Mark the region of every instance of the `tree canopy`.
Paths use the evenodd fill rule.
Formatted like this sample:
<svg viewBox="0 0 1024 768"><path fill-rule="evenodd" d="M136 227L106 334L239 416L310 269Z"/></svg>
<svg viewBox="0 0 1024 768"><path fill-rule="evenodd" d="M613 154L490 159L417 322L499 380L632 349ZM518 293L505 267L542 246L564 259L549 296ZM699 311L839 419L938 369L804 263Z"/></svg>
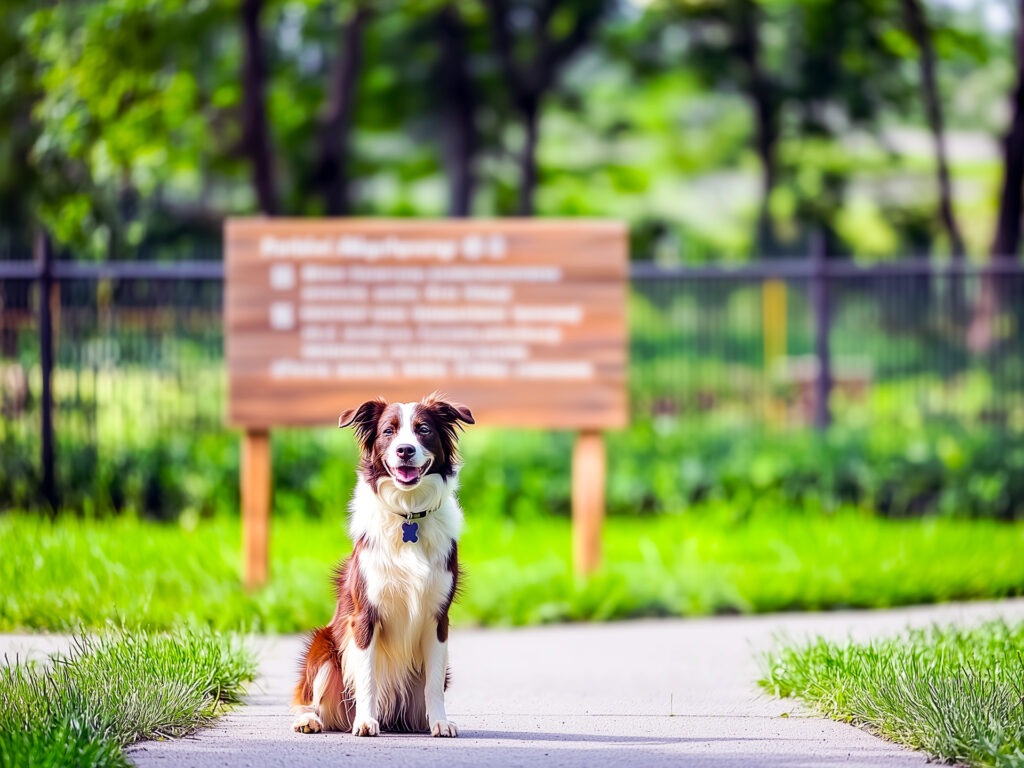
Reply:
<svg viewBox="0 0 1024 768"><path fill-rule="evenodd" d="M289 0L109 0L47 4L13 0L0 9L0 246L24 244L35 227L46 227L79 258L128 258L142 245L217 235L224 216L257 212L296 215L585 215L624 218L631 222L637 259L698 260L802 253L811 230L825 231L833 253L875 257L988 252L998 221L1020 222L1020 180L1005 173L1024 134L1011 125L1022 56L1014 31L990 22L982 5L923 0ZM1020 249L1017 237L1001 240L1000 248Z"/></svg>

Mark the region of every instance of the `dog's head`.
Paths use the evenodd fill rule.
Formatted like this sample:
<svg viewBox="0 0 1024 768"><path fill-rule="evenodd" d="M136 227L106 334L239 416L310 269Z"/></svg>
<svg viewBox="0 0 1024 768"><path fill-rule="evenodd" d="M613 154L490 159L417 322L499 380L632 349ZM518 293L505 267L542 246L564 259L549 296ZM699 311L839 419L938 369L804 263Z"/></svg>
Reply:
<svg viewBox="0 0 1024 768"><path fill-rule="evenodd" d="M462 423L475 424L471 411L463 405L448 402L435 392L419 402L390 404L382 398L368 401L356 408L344 411L339 418L339 427L353 426L362 451L360 471L375 490L380 479L391 477L399 490L413 490L428 475L437 474L446 479L455 474L458 464L457 442Z"/></svg>

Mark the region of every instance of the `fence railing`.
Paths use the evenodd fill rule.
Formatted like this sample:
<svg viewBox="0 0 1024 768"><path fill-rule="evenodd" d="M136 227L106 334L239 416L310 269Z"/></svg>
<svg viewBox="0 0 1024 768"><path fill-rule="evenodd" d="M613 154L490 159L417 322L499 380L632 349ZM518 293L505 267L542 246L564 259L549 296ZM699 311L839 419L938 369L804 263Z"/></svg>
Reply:
<svg viewBox="0 0 1024 768"><path fill-rule="evenodd" d="M644 262L632 264L630 398L634 419L703 424L711 421L777 428L864 422L911 413L916 420L945 419L1024 429L1024 265L1014 260L995 260L984 264L913 259L867 266L826 257L819 250L811 258L754 262L735 266L662 266ZM225 391L222 324L223 268L217 261L81 263L56 260L42 247L32 261L0 262L0 461L31 456L38 464L42 498L55 502L55 473L87 472L106 451L144 445L157 435L180 431L195 435L221 431ZM71 444L94 459L82 469L65 468L56 446Z"/></svg>

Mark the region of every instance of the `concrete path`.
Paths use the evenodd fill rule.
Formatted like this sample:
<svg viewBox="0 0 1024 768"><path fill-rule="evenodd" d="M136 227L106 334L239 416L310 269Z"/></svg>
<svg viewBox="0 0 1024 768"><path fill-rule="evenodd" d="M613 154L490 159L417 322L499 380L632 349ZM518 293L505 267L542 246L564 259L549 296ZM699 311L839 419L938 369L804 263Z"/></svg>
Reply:
<svg viewBox="0 0 1024 768"><path fill-rule="evenodd" d="M341 734L302 735L291 732L288 705L301 639L290 637L255 640L261 657L260 675L246 705L193 738L139 744L128 752L141 768L180 766L391 766L580 766L690 766L710 768L749 766L926 766L924 757L882 741L856 728L810 716L793 701L778 701L759 692L757 654L770 647L779 632L795 639L817 636L867 638L934 623L970 624L995 616L1024 620L1024 600L872 612L849 612L559 626L519 630L464 630L451 633L453 676L448 711L462 732L457 740L392 734L373 739ZM0 650L13 650L17 639L7 638ZM24 638L23 651L40 638Z"/></svg>

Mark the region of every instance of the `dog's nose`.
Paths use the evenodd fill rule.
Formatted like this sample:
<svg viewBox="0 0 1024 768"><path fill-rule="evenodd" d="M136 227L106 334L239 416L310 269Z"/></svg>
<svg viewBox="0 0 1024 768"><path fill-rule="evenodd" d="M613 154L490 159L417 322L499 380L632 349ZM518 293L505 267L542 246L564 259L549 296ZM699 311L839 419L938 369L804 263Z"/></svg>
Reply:
<svg viewBox="0 0 1024 768"><path fill-rule="evenodd" d="M410 460L414 455L416 450L414 445L404 444L396 447L396 452L399 458L406 461Z"/></svg>

